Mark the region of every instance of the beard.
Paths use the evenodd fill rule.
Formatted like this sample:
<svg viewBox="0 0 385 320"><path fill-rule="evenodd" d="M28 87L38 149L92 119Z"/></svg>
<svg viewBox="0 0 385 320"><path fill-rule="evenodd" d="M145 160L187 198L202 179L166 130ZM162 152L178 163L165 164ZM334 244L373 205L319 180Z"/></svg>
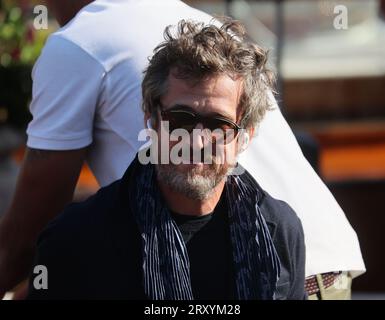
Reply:
<svg viewBox="0 0 385 320"><path fill-rule="evenodd" d="M215 162L215 157L213 157L211 164L201 164L197 165L189 164L182 164L176 165L171 163L169 164L159 164L155 166L158 180L169 187L172 191L182 194L187 197L194 200L202 200L206 199L214 192L214 188L229 175L234 167L228 164L218 163Z"/></svg>

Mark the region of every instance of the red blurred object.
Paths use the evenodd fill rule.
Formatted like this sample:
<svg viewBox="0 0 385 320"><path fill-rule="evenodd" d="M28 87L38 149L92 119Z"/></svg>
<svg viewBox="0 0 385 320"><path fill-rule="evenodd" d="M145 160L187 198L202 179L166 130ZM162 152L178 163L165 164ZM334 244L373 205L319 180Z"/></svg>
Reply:
<svg viewBox="0 0 385 320"><path fill-rule="evenodd" d="M20 61L20 56L21 52L20 47L19 49L18 47L14 49L11 54L12 60L17 62Z"/></svg>
<svg viewBox="0 0 385 320"><path fill-rule="evenodd" d="M33 27L30 23L27 28L26 39L28 43L33 43L35 39L35 35Z"/></svg>

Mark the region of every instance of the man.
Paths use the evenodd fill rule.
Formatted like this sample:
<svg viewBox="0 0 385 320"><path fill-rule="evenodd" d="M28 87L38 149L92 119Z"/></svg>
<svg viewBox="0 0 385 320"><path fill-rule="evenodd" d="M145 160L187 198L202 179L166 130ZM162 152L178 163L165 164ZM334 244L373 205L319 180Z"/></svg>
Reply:
<svg viewBox="0 0 385 320"><path fill-rule="evenodd" d="M97 195L83 203L71 205L43 234L38 245L36 264L47 266L49 287L44 290L36 290L32 284L30 298L44 299L77 298L82 299L130 298L173 299L301 299L305 297L304 280L305 250L301 223L289 205L272 198L264 192L247 171L238 176L234 173L237 154L247 148L248 140L269 107L268 91L270 87L269 74L265 67L266 55L260 48L243 40L244 31L239 23L229 21L219 27L181 20L176 31L166 30L166 41L159 46L150 62L142 85L144 110L156 133L149 150L145 149L130 165L123 178L100 190ZM154 155L150 158L154 163L142 164L148 151ZM178 143L182 148L178 163ZM166 149L167 157L160 153ZM177 130L183 131L178 138Z"/></svg>
<svg viewBox="0 0 385 320"><path fill-rule="evenodd" d="M0 294L15 285L25 276L31 261L37 236L47 222L63 209L71 200L81 166L86 159L100 184L104 186L121 177L139 148L138 133L143 127L142 120L140 85L143 71L154 48L162 39L163 30L167 25L175 24L183 18L209 22L211 17L176 0L109 1L105 0L52 0L47 2L63 27L50 37L34 69L33 76L34 84L31 108L33 119L28 128L28 148L19 179L18 187L12 205L0 223ZM271 195L288 203L296 211L304 226L307 251L306 276L335 271L364 271L364 267L356 235L351 228L338 204L304 158L289 127L276 106L274 110L268 113L261 124L258 136L240 158L240 162Z"/></svg>

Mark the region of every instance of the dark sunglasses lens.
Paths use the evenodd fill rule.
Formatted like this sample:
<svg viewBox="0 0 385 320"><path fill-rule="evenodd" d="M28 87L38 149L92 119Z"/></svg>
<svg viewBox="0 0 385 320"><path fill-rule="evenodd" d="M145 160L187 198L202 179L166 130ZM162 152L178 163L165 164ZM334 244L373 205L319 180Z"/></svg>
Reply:
<svg viewBox="0 0 385 320"><path fill-rule="evenodd" d="M162 112L162 119L169 122L169 129L170 133L177 129L183 129L191 133L200 121L204 128L209 130L212 133L208 134L208 138L213 142L224 144L231 142L238 134L238 128L232 123L224 119L218 118L200 118L189 112L182 110L171 110Z"/></svg>
<svg viewBox="0 0 385 320"><path fill-rule="evenodd" d="M169 121L169 126L170 132L171 132L176 129L183 129L189 131L187 132L192 132L196 125L196 118L191 114L187 112L169 111L171 112L165 112L163 118L164 121Z"/></svg>
<svg viewBox="0 0 385 320"><path fill-rule="evenodd" d="M234 126L230 123L222 119L210 118L205 121L205 128L209 129L212 131L219 129L223 131L234 129Z"/></svg>
<svg viewBox="0 0 385 320"><path fill-rule="evenodd" d="M208 119L205 127L211 131L212 140L213 142L222 143L226 143L224 144L231 142L237 134L237 128L232 123L225 121L227 120L213 118L212 119Z"/></svg>

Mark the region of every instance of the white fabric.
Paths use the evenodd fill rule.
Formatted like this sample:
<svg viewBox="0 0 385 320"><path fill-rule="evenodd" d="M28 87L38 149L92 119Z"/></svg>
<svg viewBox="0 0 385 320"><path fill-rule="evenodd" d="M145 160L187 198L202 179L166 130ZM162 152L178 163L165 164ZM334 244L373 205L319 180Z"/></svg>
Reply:
<svg viewBox="0 0 385 320"><path fill-rule="evenodd" d="M138 133L144 126L141 108L141 85L142 73L154 47L163 41L163 31L167 25L174 24L183 18L209 22L211 17L177 0L97 0L82 9L73 20L50 37L33 71L33 100L30 107L33 117L28 129L28 147L55 150L68 150L82 148L91 144L88 162L100 185L104 186L121 177L142 143L137 140ZM335 200L304 158L287 123L276 108L264 120L258 137L252 140L250 148L243 153L241 162L253 175L263 188L273 196L290 204L300 217L304 227L307 250L306 274L343 270L364 271L365 269L356 235Z"/></svg>
<svg viewBox="0 0 385 320"><path fill-rule="evenodd" d="M306 276L320 273L329 272L333 270L348 271L355 277L362 273L365 269L356 233L351 227L342 210L330 192L304 157L296 140L290 128L277 107L275 107L274 111L267 113L256 136L252 139L249 148L240 156L240 163L255 177L259 184L275 198L287 202L294 210L300 218L304 228L306 249Z"/></svg>

